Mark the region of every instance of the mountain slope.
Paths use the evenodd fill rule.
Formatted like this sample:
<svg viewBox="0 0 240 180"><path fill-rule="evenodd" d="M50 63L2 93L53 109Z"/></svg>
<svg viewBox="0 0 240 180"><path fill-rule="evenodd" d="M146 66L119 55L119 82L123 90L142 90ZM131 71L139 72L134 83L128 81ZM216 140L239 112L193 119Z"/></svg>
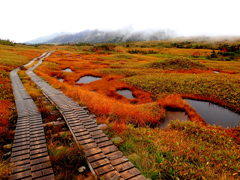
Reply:
<svg viewBox="0 0 240 180"><path fill-rule="evenodd" d="M65 34L58 36L52 38L45 41L40 41L36 43L40 43L58 44L73 43L104 43L117 42L138 41L158 40L167 39L173 36L173 33L168 31L157 31L147 32L143 31L133 32L125 30L121 31L122 30L114 31L110 31L90 30L86 30L81 32L72 34Z"/></svg>
<svg viewBox="0 0 240 180"><path fill-rule="evenodd" d="M47 36L43 36L26 42L24 43L28 44L41 44L51 40L51 39L64 35L69 34L65 32L60 32L62 33L55 33Z"/></svg>

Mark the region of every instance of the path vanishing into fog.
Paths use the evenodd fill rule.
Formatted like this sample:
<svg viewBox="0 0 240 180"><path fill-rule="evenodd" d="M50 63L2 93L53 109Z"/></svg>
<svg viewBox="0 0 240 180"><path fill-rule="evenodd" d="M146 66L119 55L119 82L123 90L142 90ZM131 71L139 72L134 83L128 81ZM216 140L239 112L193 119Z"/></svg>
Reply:
<svg viewBox="0 0 240 180"><path fill-rule="evenodd" d="M112 142L100 128L99 128L94 115L89 114L88 110L84 107L81 106L71 99L63 94L60 90L54 88L38 76L33 72L43 61L47 57L52 53L50 52L46 52L38 58L34 59L26 65L30 65L33 62L39 60L36 64L27 70L26 72L33 82L41 89L43 93L58 109L63 116L75 140L78 145L84 152L89 166L93 174L97 177L103 179L117 179L142 180L146 178L141 175L139 170L134 166ZM32 106L35 111L33 112L39 115L41 114L37 111L37 107L31 99L32 104L29 108ZM41 132L45 139L43 128L41 123L38 122L38 125L41 126ZM20 115L26 111L18 108L18 114ZM32 142L32 138L31 133L27 138ZM18 120L23 128L25 124ZM29 132L35 132L30 128ZM22 86L18 89L22 89L25 87ZM16 77L17 72L18 71L14 71ZM28 122L26 125L33 124ZM15 99L17 106L18 106L17 102Z"/></svg>

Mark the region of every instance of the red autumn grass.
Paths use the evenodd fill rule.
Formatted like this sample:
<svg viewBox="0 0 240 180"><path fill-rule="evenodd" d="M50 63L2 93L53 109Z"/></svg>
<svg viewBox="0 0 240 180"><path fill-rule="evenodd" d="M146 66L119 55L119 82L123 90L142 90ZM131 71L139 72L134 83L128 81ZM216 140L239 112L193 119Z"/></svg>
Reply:
<svg viewBox="0 0 240 180"><path fill-rule="evenodd" d="M86 90L80 87L70 85L66 83L61 83L57 80L43 73L38 71L37 73L45 79L51 84L57 87L62 89L66 95L71 97L77 100L82 104L86 105L90 109L92 113L102 116L108 115L110 117L110 121L117 121L127 123L133 123L139 125L153 124L157 123L160 118L163 117L164 110L160 109L156 113L156 104L154 103L134 105L118 101L112 98L107 97L104 95Z"/></svg>
<svg viewBox="0 0 240 180"><path fill-rule="evenodd" d="M9 110L9 108L12 103L10 101L6 100L0 100L0 136L3 136L3 134L7 133L8 129L8 119L11 113Z"/></svg>
<svg viewBox="0 0 240 180"><path fill-rule="evenodd" d="M158 104L161 106L165 107L169 107L175 109L180 109L185 110L189 117L191 121L194 121L198 123L205 124L207 124L204 121L191 106L186 103L186 101L184 101L180 95L172 94L174 95L170 95L158 100Z"/></svg>
<svg viewBox="0 0 240 180"><path fill-rule="evenodd" d="M59 65L53 69L52 68L44 65L39 67L39 71L41 71L47 74L52 77L63 78L65 83L66 82L71 85L76 85L76 81L80 78L87 75L98 76L103 79L93 82L94 83L82 84L80 85L82 89L85 89L91 91L97 92L106 96L117 99L123 102L127 103L140 104L145 103L152 102L151 97L151 93L140 90L135 87L125 83L120 80L125 76L115 75L108 75L102 74L94 70L103 68L103 65L99 64L92 64L91 62L100 58L95 55L81 55L82 60L78 62L78 56L73 54L69 54L72 56L64 56L64 58L58 56L65 54L66 53L55 52L52 56L47 58L45 61L48 62L53 62ZM130 89L133 93L136 98L131 100L124 97L120 95L115 92L119 89L126 89L124 88ZM70 68L74 73L65 72L61 71L66 68Z"/></svg>
<svg viewBox="0 0 240 180"><path fill-rule="evenodd" d="M206 126L207 125L197 112L182 99L181 95L173 94L175 95L170 95L161 99L158 100L158 104L161 106L166 107L164 108L169 107L175 109L180 109L185 110L189 117L191 121L197 122L199 126L200 125ZM240 144L239 128L229 129L218 128L220 127L207 126L207 128L221 132L227 133L229 136L233 137L236 142ZM203 100L201 96L187 96L185 95L184 97L192 98L200 100ZM208 100L205 98L204 100Z"/></svg>
<svg viewBox="0 0 240 180"><path fill-rule="evenodd" d="M226 107L233 110L233 111L240 112L240 107L232 105L231 105L220 99L214 98L216 97L208 96L204 96L193 94L182 94L180 95L184 98L188 98L198 100L200 100L212 102L221 106Z"/></svg>

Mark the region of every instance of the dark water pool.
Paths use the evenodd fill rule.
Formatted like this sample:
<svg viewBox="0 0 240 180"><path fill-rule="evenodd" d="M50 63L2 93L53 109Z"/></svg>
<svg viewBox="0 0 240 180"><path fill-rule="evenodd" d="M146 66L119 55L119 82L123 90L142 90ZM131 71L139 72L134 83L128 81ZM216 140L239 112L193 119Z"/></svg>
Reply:
<svg viewBox="0 0 240 180"><path fill-rule="evenodd" d="M98 80L102 79L102 78L94 76L87 75L89 76L84 76L79 79L76 83L80 83L85 84Z"/></svg>
<svg viewBox="0 0 240 180"><path fill-rule="evenodd" d="M214 104L209 102L193 100L191 99L185 99L199 114L205 121L207 123L211 125L215 125L220 126L226 128L236 127L240 125L240 115L225 108Z"/></svg>
<svg viewBox="0 0 240 180"><path fill-rule="evenodd" d="M132 91L128 89L120 89L122 90L117 90L117 93L129 99L134 99L135 97L133 95Z"/></svg>
<svg viewBox="0 0 240 180"><path fill-rule="evenodd" d="M65 69L61 70L64 72L74 72L69 68L67 68Z"/></svg>
<svg viewBox="0 0 240 180"><path fill-rule="evenodd" d="M166 126L168 125L170 121L175 120L185 121L189 120L188 116L185 112L179 111L171 111L167 110L166 112L166 116L163 122L162 121L159 127L162 128L168 127Z"/></svg>

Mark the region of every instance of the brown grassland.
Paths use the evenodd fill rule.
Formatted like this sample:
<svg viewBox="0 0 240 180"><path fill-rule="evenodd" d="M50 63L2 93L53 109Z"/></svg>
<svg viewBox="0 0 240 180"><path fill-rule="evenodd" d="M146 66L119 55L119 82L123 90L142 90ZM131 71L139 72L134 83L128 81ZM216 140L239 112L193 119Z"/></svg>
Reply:
<svg viewBox="0 0 240 180"><path fill-rule="evenodd" d="M240 150L239 146L240 140L240 128L238 127L228 129L220 127L207 125L204 120L183 98L209 101L240 113L240 50L233 49L240 46L240 42L205 42L155 41L153 42L135 42L112 44L101 44L47 45L34 46L18 45L12 46L0 45L0 113L1 153L2 157L8 152L3 146L12 142L14 134L14 126L16 122L16 115L9 77L9 72L13 69L26 63L32 58L48 50L56 50L34 71L40 76L56 88L60 89L67 95L82 105L87 106L90 111L97 116L98 123L106 123L108 127L105 132L112 138L121 137L124 142L114 142L120 149L136 166L147 177L153 179L240 179ZM58 179L70 178L68 171L62 171L58 163L65 162L60 166L71 168L70 163L79 163L85 165L84 155L75 146L65 124L59 127L45 126L50 156ZM45 100L33 84L29 84L29 80L25 77L24 72L20 72L26 88L37 104L46 124L55 120L61 115L52 116L50 112L55 109L49 102L44 105ZM168 108L186 112L190 120L185 122L173 121L165 129L159 128L165 117ZM100 77L102 79L86 84L80 84L76 83L80 78L88 75ZM9 171L8 158L2 158L0 169L0 176ZM128 89L132 91L135 98L130 100L116 92L122 89ZM82 179L73 169L74 178ZM65 68L70 68L73 72L64 72ZM84 174L85 179L88 174Z"/></svg>

